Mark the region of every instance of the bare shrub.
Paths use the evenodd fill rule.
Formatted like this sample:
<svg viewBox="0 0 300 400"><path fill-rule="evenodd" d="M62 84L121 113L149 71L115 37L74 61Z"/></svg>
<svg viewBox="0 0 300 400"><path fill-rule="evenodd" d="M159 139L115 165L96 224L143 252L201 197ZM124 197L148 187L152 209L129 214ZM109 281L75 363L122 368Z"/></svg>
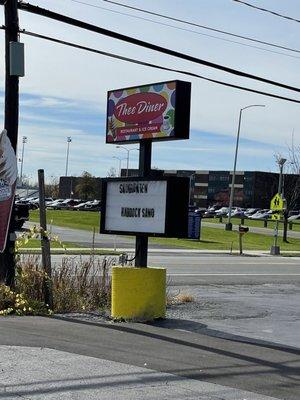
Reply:
<svg viewBox="0 0 300 400"><path fill-rule="evenodd" d="M40 265L39 256L35 255L30 255L25 257L19 258L16 268L15 288L18 293L22 293L26 298L38 301L44 301L44 292L43 290L44 280L46 276L45 273L41 270Z"/></svg>
<svg viewBox="0 0 300 400"><path fill-rule="evenodd" d="M100 308L104 308L110 306L110 302L111 284L109 270L112 262L105 257L102 262L99 261L95 262L93 258L85 260L68 257L63 259L61 265L55 269L52 276L53 288L54 311L59 313L66 312L83 311L92 311Z"/></svg>
<svg viewBox="0 0 300 400"><path fill-rule="evenodd" d="M53 312L58 313L86 311L94 311L110 307L111 282L110 273L111 266L115 264L115 259L111 257L105 257L101 260L95 260L94 255L86 259L76 257L64 257L60 265L57 265L53 270L51 280L53 291ZM15 283L15 291L22 294L25 298L33 301L40 302L44 302L44 289L45 279L50 279L43 271L41 265L39 256L34 256L30 255L19 258L17 266L17 271Z"/></svg>

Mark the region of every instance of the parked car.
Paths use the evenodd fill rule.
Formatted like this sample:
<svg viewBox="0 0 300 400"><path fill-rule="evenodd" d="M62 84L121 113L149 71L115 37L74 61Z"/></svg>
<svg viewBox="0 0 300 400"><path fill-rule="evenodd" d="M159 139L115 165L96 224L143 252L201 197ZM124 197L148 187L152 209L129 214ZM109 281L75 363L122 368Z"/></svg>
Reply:
<svg viewBox="0 0 300 400"><path fill-rule="evenodd" d="M38 198L36 197L29 197L24 200L27 202L28 202L30 210L31 209L37 209L39 206L38 201L36 204L36 200L38 200Z"/></svg>
<svg viewBox="0 0 300 400"><path fill-rule="evenodd" d="M204 208L197 208L193 211L196 213L201 215L201 218L203 218L203 216L206 211L206 209Z"/></svg>
<svg viewBox="0 0 300 400"><path fill-rule="evenodd" d="M291 222L298 220L300 220L300 212L299 214L290 216L289 218L288 216L288 221Z"/></svg>
<svg viewBox="0 0 300 400"><path fill-rule="evenodd" d="M29 220L29 204L27 204L20 202L15 202L14 207L15 218L14 223L14 229L16 230L20 230L25 222Z"/></svg>
<svg viewBox="0 0 300 400"><path fill-rule="evenodd" d="M269 219L271 217L272 213L272 211L270 214L270 210L266 209L262 210L261 210L254 214L250 216L249 215L249 219L259 220L260 219L264 220L265 219Z"/></svg>
<svg viewBox="0 0 300 400"><path fill-rule="evenodd" d="M237 208L235 209L234 209L231 215L232 217L239 218L244 218L245 216L245 209L241 208Z"/></svg>
<svg viewBox="0 0 300 400"><path fill-rule="evenodd" d="M63 199L57 199L53 201L48 203L47 205L47 209L54 209L52 210L58 209L58 206L65 200Z"/></svg>
<svg viewBox="0 0 300 400"><path fill-rule="evenodd" d="M101 211L101 203L100 201L94 200L94 201L90 203L85 205L84 210L87 211Z"/></svg>
<svg viewBox="0 0 300 400"><path fill-rule="evenodd" d="M76 211L84 211L86 206L92 202L88 201L86 202L82 202L78 204L74 205L73 210Z"/></svg>
<svg viewBox="0 0 300 400"><path fill-rule="evenodd" d="M210 218L215 216L216 210L219 208L215 206L212 206L210 207L204 212L203 217L204 218Z"/></svg>
<svg viewBox="0 0 300 400"><path fill-rule="evenodd" d="M69 210L73 209L74 206L79 204L82 203L82 200L76 199L67 199L65 200L59 204L58 204L56 209L61 210L66 209L64 210Z"/></svg>
<svg viewBox="0 0 300 400"><path fill-rule="evenodd" d="M245 212L244 213L245 217L249 217L248 218L252 215L253 215L261 209L257 208L247 208Z"/></svg>
<svg viewBox="0 0 300 400"><path fill-rule="evenodd" d="M229 208L227 207L221 207L221 208L215 211L215 216L218 217L226 216L229 210Z"/></svg>

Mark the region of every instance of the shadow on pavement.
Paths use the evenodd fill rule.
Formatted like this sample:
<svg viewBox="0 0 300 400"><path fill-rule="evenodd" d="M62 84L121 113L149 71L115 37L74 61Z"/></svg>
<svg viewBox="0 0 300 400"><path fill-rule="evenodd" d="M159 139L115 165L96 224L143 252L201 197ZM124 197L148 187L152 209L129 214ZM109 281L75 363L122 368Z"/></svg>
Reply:
<svg viewBox="0 0 300 400"><path fill-rule="evenodd" d="M279 344L279 343L267 341L260 339L237 335L209 328L204 324L189 320L179 319L162 319L147 324L150 325L169 329L186 331L223 339L257 346L262 347L283 351L294 354L300 354L300 349L292 346Z"/></svg>
<svg viewBox="0 0 300 400"><path fill-rule="evenodd" d="M214 348L187 340L168 336L161 333L161 331L157 332L152 332L145 329L145 327L153 326L154 327L165 328L158 325L171 320L160 320L146 324L141 323L137 325L138 324L124 323L117 323L93 322L80 320L72 318L55 316L51 318L68 321L75 323L102 327L103 328L125 332L151 338L165 341L179 345L185 346L217 354L267 366L281 370L281 364L257 358L250 355L244 355L228 350L224 350L220 348ZM230 337L235 335L229 335L228 341L237 341L248 345L261 346L273 349L279 351L293 354L300 355L300 349L285 346L278 344L266 342L266 344L257 344L255 340L251 343L244 340L236 340ZM200 332L199 329L197 333L207 336L212 336L216 338L225 339L227 338L210 335L206 332ZM283 369L289 369L291 368L282 365ZM206 325L194 322L194 324L205 326ZM180 321L181 325L184 320L175 320L172 321ZM191 325L193 321L186 321ZM169 333L171 330L169 327L168 329ZM222 334L226 335L223 331ZM207 330L213 332L213 330Z"/></svg>

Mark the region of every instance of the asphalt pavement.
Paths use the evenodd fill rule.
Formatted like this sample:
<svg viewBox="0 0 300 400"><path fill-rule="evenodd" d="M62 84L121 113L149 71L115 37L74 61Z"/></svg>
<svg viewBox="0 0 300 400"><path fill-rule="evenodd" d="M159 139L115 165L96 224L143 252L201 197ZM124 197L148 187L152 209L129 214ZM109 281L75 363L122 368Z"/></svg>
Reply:
<svg viewBox="0 0 300 400"><path fill-rule="evenodd" d="M69 321L38 317L13 317L0 320L1 379L0 390L0 399L59 399L63 398L78 399L147 399L256 400L278 399L299 400L299 349L267 343L263 344L245 343L239 341L215 337L205 334L175 330L149 324L128 324L86 322L75 320Z"/></svg>
<svg viewBox="0 0 300 400"><path fill-rule="evenodd" d="M167 249L157 246L149 251L149 266L166 266L168 275L168 295L173 297L180 293L192 295L193 303L176 304L168 309L167 319L147 324L127 323L117 323L92 316L62 316L58 318L28 317L9 317L0 319L0 399L142 399L259 400L299 400L299 386L300 358L299 339L300 257L289 258L265 256L235 256L176 249ZM134 241L129 238L107 238L109 242L116 239L118 247L133 248ZM87 243L88 232L76 231L78 240ZM73 230L63 229L62 234L71 236L69 241L74 242ZM59 264L62 256L53 256L52 261ZM101 235L95 239L103 243Z"/></svg>

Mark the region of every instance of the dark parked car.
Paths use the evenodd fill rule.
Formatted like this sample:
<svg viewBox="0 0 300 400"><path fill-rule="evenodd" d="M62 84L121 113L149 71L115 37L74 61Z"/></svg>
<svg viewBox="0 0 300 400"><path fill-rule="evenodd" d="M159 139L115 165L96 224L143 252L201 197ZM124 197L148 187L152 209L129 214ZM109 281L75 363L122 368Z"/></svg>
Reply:
<svg viewBox="0 0 300 400"><path fill-rule="evenodd" d="M83 202L82 201L77 199L66 199L61 203L56 206L56 209L59 210L69 210L73 209L74 206L79 204Z"/></svg>
<svg viewBox="0 0 300 400"><path fill-rule="evenodd" d="M14 229L16 230L20 230L25 222L29 220L29 204L20 203L15 202L14 207L14 214L15 218L14 223Z"/></svg>

